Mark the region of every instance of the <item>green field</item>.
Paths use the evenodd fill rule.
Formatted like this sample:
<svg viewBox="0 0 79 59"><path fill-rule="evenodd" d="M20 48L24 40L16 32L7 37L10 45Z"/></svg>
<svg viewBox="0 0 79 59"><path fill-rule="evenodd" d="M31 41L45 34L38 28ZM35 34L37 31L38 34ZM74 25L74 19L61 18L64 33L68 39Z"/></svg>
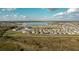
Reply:
<svg viewBox="0 0 79 59"><path fill-rule="evenodd" d="M1 38L0 45L0 50L3 51L1 50L6 51L79 51L79 35L38 35L30 34L32 35L28 34L24 33L26 34L24 34L20 32L16 32L8 31L4 34L3 38Z"/></svg>

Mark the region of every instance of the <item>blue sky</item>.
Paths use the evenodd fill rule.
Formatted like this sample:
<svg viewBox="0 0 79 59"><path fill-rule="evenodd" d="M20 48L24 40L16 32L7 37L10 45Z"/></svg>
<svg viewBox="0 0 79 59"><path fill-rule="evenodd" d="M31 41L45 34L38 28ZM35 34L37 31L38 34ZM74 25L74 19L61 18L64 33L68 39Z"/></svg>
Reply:
<svg viewBox="0 0 79 59"><path fill-rule="evenodd" d="M77 21L79 20L79 8L0 8L0 21L27 21L31 20L29 21L34 20L46 20L51 21L49 20L56 21L67 21L65 20L70 21L74 21L72 20Z"/></svg>

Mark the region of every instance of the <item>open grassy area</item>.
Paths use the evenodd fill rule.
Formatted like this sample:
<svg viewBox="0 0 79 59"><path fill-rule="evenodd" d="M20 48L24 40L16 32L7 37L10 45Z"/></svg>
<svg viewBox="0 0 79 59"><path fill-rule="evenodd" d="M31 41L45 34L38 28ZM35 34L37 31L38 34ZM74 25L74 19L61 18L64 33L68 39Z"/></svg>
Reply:
<svg viewBox="0 0 79 59"><path fill-rule="evenodd" d="M27 35L29 34L24 34L20 32L17 32L7 31L4 35L0 42L0 50L2 50L7 51L5 50L10 51L79 51L79 35L32 35L34 34L30 35L31 34Z"/></svg>

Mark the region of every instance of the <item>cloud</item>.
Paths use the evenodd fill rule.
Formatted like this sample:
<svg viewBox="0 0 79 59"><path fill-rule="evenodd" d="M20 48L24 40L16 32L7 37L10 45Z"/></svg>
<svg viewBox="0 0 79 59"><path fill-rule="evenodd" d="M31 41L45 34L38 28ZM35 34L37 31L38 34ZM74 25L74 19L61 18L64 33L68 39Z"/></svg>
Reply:
<svg viewBox="0 0 79 59"><path fill-rule="evenodd" d="M71 13L76 11L76 9L72 8L69 9L65 12L67 13Z"/></svg>
<svg viewBox="0 0 79 59"><path fill-rule="evenodd" d="M59 9L60 8L46 8L50 11L55 11Z"/></svg>
<svg viewBox="0 0 79 59"><path fill-rule="evenodd" d="M52 16L60 16L64 15L64 12L59 12L61 13L57 13L54 15Z"/></svg>
<svg viewBox="0 0 79 59"><path fill-rule="evenodd" d="M10 15L6 14L7 15L2 15L0 16L0 20L9 21L19 21L28 20L29 18L28 17L24 15L20 15L14 14Z"/></svg>
<svg viewBox="0 0 79 59"><path fill-rule="evenodd" d="M64 20L79 20L79 8L69 8L69 9L63 12L60 12L53 15L53 18Z"/></svg>
<svg viewBox="0 0 79 59"><path fill-rule="evenodd" d="M55 16L61 16L59 15L63 16L61 15L67 15L72 13L79 12L79 8L69 8L67 11L63 12L56 13Z"/></svg>
<svg viewBox="0 0 79 59"><path fill-rule="evenodd" d="M0 10L5 11L15 11L17 9L15 8L3 8Z"/></svg>
<svg viewBox="0 0 79 59"><path fill-rule="evenodd" d="M67 10L66 13L68 13L79 12L79 8L71 8Z"/></svg>

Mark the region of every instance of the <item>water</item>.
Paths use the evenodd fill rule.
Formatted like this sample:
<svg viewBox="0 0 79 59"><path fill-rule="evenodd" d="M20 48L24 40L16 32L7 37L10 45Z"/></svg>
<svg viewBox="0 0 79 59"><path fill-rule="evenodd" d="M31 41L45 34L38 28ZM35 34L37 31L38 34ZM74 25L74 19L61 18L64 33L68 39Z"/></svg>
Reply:
<svg viewBox="0 0 79 59"><path fill-rule="evenodd" d="M28 25L35 26L47 26L48 24L48 22L27 22Z"/></svg>

